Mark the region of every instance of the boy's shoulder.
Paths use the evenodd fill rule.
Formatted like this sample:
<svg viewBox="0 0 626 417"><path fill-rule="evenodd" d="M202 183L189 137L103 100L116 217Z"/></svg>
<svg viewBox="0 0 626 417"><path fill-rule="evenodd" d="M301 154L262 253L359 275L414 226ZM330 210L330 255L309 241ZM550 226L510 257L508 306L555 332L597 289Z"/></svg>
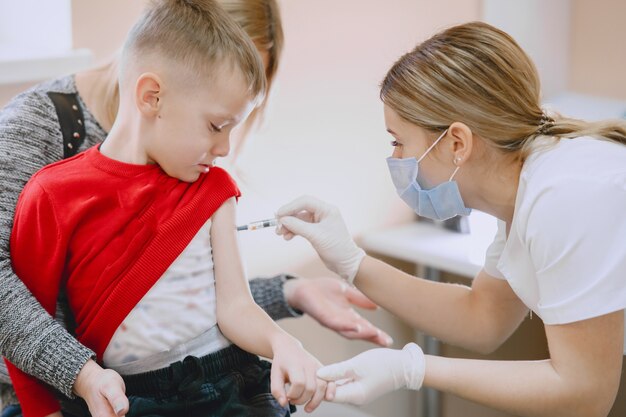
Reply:
<svg viewBox="0 0 626 417"><path fill-rule="evenodd" d="M83 152L77 154L72 157L60 160L47 165L42 168L33 175L29 182L36 181L42 188L51 190L58 187L67 187L76 184L85 184L92 175L88 175L91 171L87 162L87 153L93 149L91 148Z"/></svg>
<svg viewBox="0 0 626 417"><path fill-rule="evenodd" d="M215 166L210 168L208 174L201 176L195 183L198 187L210 189L216 187L230 189L237 197L241 194L235 179L223 168Z"/></svg>

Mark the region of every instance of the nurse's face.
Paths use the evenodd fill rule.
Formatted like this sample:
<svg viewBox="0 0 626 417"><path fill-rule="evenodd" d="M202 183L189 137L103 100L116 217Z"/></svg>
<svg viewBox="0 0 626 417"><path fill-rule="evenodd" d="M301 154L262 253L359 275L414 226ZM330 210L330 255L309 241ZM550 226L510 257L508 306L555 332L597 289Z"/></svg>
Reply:
<svg viewBox="0 0 626 417"><path fill-rule="evenodd" d="M420 159L441 133L434 133L426 130L401 118L393 109L386 105L384 107L384 114L387 130L393 137L391 144L393 145L392 158L413 158ZM452 162L453 158L453 154L446 149L446 137L444 136L440 141L419 163L419 172L420 182L427 188L431 188L443 182L448 180L455 167Z"/></svg>

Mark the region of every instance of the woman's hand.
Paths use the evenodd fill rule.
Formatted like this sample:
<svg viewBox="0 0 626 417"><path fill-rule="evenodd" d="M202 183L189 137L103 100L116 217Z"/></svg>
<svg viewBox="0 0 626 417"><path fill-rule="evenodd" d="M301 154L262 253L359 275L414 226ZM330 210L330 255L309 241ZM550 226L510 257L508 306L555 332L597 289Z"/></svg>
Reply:
<svg viewBox="0 0 626 417"><path fill-rule="evenodd" d="M305 411L310 412L316 409L326 396L334 396L335 385L317 377L316 373L322 366L320 362L304 349L298 340L286 334L281 334L272 341L273 357L271 372L271 392L282 406L286 406L288 402L299 405L306 404Z"/></svg>
<svg viewBox="0 0 626 417"><path fill-rule="evenodd" d="M59 411L52 413L46 416L47 417L63 417L63 414Z"/></svg>
<svg viewBox="0 0 626 417"><path fill-rule="evenodd" d="M89 360L83 367L79 373L74 384L74 392L85 400L88 406L90 412L93 417L112 417L123 416L129 411L129 402L125 394L125 385L123 380L117 372L109 369L104 369L98 365L95 361Z"/></svg>
<svg viewBox="0 0 626 417"><path fill-rule="evenodd" d="M353 308L355 306L370 310L376 309L377 305L370 300L357 289L335 278L320 278L310 279L299 278L287 280L284 285L285 299L290 306L301 311L310 316L324 326L336 332L349 339L357 339L369 341L385 347L390 346L393 341L390 336L359 315Z"/></svg>
<svg viewBox="0 0 626 417"><path fill-rule="evenodd" d="M362 260L365 256L365 252L356 245L350 235L340 213L337 208L313 197L305 196L297 199L279 209L276 214L279 222L276 232L288 241L295 235L299 235L307 239L315 249L326 266L351 283L354 279Z"/></svg>
<svg viewBox="0 0 626 417"><path fill-rule="evenodd" d="M361 405L371 401L378 397L395 390L405 388L416 390L421 388L425 372L425 362L424 355L420 347L413 343L409 343L401 350L386 349L382 348L366 351L348 360L321 368L318 372L318 377L330 382L337 382L335 396L331 394L325 397L328 401Z"/></svg>

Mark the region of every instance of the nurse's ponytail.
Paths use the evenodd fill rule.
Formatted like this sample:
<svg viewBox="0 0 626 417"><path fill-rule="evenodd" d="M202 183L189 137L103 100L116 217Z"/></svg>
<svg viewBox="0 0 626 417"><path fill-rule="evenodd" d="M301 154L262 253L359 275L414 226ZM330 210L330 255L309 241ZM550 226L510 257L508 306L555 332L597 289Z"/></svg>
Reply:
<svg viewBox="0 0 626 417"><path fill-rule="evenodd" d="M450 28L433 36L399 59L388 72L381 86L381 100L408 122L434 132L441 132L454 122L462 122L494 148L506 153L515 155L523 160L530 152L535 138L545 135L567 138L583 136L595 136L618 142L626 145L626 122L622 120L594 122L587 122L545 113L540 104L540 82L535 66L529 57L508 34L484 22L472 22Z"/></svg>
<svg viewBox="0 0 626 417"><path fill-rule="evenodd" d="M570 118L557 115L557 116L548 119L544 125L540 126L538 133L549 136L553 136L561 138L574 138L584 136L590 136L613 141L626 145L626 123L622 120L605 120L593 122Z"/></svg>

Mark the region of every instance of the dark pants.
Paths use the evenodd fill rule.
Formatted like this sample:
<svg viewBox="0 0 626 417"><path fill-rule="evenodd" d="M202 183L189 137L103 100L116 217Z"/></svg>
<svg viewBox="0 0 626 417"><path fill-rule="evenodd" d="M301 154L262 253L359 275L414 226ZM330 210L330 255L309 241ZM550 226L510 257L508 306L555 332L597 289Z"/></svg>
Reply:
<svg viewBox="0 0 626 417"><path fill-rule="evenodd" d="M271 364L234 346L232 346L199 359L191 356L160 370L125 377L126 392L130 402L130 410L126 417L254 417L290 417L290 409L295 412L295 407L283 408L270 393L270 370ZM63 404L63 416L68 417L86 417L90 415L83 400L77 400Z"/></svg>
<svg viewBox="0 0 626 417"><path fill-rule="evenodd" d="M8 406L7 406L2 410L1 417L22 417L21 409L19 405L10 405Z"/></svg>

